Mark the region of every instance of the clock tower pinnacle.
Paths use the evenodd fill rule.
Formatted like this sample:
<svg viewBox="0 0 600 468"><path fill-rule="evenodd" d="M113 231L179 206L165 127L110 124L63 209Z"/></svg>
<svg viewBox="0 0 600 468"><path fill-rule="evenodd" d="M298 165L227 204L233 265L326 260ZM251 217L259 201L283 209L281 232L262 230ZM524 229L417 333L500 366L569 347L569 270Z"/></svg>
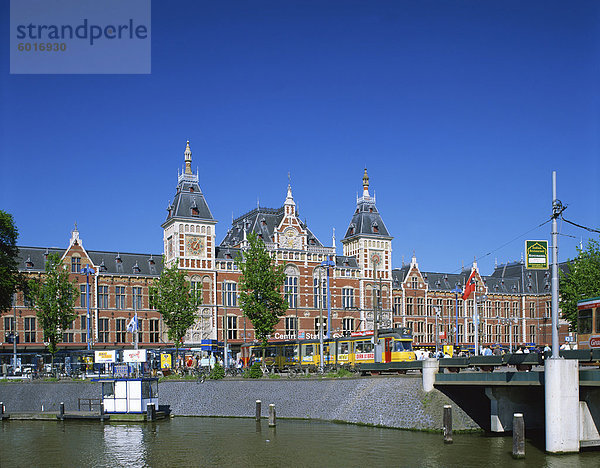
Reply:
<svg viewBox="0 0 600 468"><path fill-rule="evenodd" d="M185 153L184 151L185 165L185 173L188 174L192 174L191 162L192 160L192 154L189 141L188 139L186 146Z"/></svg>

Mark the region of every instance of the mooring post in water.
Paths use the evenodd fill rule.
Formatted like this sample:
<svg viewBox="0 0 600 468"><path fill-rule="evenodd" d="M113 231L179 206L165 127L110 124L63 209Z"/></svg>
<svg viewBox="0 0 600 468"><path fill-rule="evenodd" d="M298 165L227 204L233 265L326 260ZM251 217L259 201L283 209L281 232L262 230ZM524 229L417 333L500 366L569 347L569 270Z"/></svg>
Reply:
<svg viewBox="0 0 600 468"><path fill-rule="evenodd" d="M64 418L64 402L60 402L59 407L59 416L62 421Z"/></svg>
<svg viewBox="0 0 600 468"><path fill-rule="evenodd" d="M275 406L274 404L270 404L269 407L269 427L275 427L276 425L276 413Z"/></svg>
<svg viewBox="0 0 600 468"><path fill-rule="evenodd" d="M153 403L147 403L147 421L154 421L155 417L155 404Z"/></svg>
<svg viewBox="0 0 600 468"><path fill-rule="evenodd" d="M0 419L3 416L4 412L4 407L3 402L0 402Z"/></svg>
<svg viewBox="0 0 600 468"><path fill-rule="evenodd" d="M261 418L261 400L256 400L256 407L255 418L257 422L260 422Z"/></svg>
<svg viewBox="0 0 600 468"><path fill-rule="evenodd" d="M525 428L523 414L521 413L514 413L513 418L513 449L512 454L513 458L525 458Z"/></svg>
<svg viewBox="0 0 600 468"><path fill-rule="evenodd" d="M104 418L104 404L101 400L100 405L100 419L103 420Z"/></svg>
<svg viewBox="0 0 600 468"><path fill-rule="evenodd" d="M443 412L443 431L444 443L449 444L453 442L452 435L452 407L449 405L444 405Z"/></svg>

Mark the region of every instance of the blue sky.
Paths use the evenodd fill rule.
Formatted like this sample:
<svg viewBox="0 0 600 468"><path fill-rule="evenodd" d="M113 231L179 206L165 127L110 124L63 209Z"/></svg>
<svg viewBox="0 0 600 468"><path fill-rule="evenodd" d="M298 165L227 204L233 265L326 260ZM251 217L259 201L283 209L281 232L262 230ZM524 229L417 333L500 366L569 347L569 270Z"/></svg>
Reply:
<svg viewBox="0 0 600 468"><path fill-rule="evenodd" d="M9 75L8 40L3 41L0 65L0 208L13 214L20 232L19 245L65 247L75 220L86 249L160 253L166 206L175 193L177 169L182 167L185 142L189 138L203 191L217 221L217 241L221 242L232 219L257 206L278 207L284 203L289 171L300 215L323 243L330 246L332 227L340 240L352 216L365 165L384 221L394 237L393 264L397 268L415 252L422 270L454 272L478 257L482 273L490 274L496 258L499 263L520 259L525 239L550 239L550 224L534 229L551 215L551 170L558 172L558 197L568 206L564 217L589 227L600 228L599 84L600 2L507 1L213 2L152 2L152 73L148 75ZM576 245L590 233L562 223L560 242L560 258L574 257ZM5 0L0 11L1 35L8 37L8 5Z"/></svg>

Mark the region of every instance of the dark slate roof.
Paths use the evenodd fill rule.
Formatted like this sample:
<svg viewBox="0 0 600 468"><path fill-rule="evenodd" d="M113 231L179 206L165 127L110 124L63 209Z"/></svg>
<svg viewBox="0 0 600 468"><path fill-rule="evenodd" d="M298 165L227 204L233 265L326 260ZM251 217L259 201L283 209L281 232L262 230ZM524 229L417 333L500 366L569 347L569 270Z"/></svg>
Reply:
<svg viewBox="0 0 600 468"><path fill-rule="evenodd" d="M126 253L99 251L86 251L92 261L94 267L98 268L102 274L136 275L145 276L160 276L163 266L162 255L144 254ZM46 256L51 253L56 253L61 256L65 253L66 249L36 247L19 247L19 270L24 271L41 272L45 271L45 266Z"/></svg>
<svg viewBox="0 0 600 468"><path fill-rule="evenodd" d="M516 262L498 266L490 276L481 275L489 294L549 294L551 289L551 270L526 270L524 263ZM428 285L428 289L434 291L450 291L458 285L462 289L470 274L470 269L458 273L420 272ZM406 278L411 265L406 265L399 269L392 270L393 287L398 288ZM567 264L563 263L559 267L564 271Z"/></svg>
<svg viewBox="0 0 600 468"><path fill-rule="evenodd" d="M52 248L31 247L19 246L18 262L18 267L20 271L42 272L45 271L45 267L46 259L49 254L57 254L62 257L66 249Z"/></svg>
<svg viewBox="0 0 600 468"><path fill-rule="evenodd" d="M139 275L144 276L160 276L163 266L162 255L142 254L111 252L95 251L87 251L95 266L99 268L101 273L111 274Z"/></svg>
<svg viewBox="0 0 600 468"><path fill-rule="evenodd" d="M336 256L335 259L335 264L337 268L345 268L358 269L358 265L357 262L356 257L352 256Z"/></svg>
<svg viewBox="0 0 600 468"><path fill-rule="evenodd" d="M193 174L183 174L179 176L179 182L177 187L177 191L172 203L169 203L167 207L168 214L165 222L175 218L180 219L197 220L201 219L215 221L198 184L198 176Z"/></svg>
<svg viewBox="0 0 600 468"><path fill-rule="evenodd" d="M364 235L392 239L376 207L374 198L370 197L361 197L357 203L357 207L343 239L344 240L360 235Z"/></svg>
<svg viewBox="0 0 600 468"><path fill-rule="evenodd" d="M470 272L463 272L459 273L449 273L427 272L421 272L422 275L430 290L440 290L449 291L455 289L457 286L462 289L470 274Z"/></svg>
<svg viewBox="0 0 600 468"><path fill-rule="evenodd" d="M225 237L220 244L221 247L238 246L243 240L245 227L247 233L252 232L258 235L266 242L273 242L273 238L276 227L281 223L285 212L283 207L277 209L261 207L258 207L232 221L232 225ZM302 229L306 230L308 238L308 246L324 246L307 227L305 223L299 220Z"/></svg>
<svg viewBox="0 0 600 468"><path fill-rule="evenodd" d="M215 250L215 258L218 260L234 260L242 252L240 248L225 247L221 247L217 246Z"/></svg>

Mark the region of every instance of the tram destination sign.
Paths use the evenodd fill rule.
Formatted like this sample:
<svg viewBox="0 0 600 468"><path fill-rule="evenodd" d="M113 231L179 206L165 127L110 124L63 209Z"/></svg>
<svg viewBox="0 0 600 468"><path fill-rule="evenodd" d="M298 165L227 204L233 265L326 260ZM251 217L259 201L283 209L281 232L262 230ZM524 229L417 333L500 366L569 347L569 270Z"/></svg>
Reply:
<svg viewBox="0 0 600 468"><path fill-rule="evenodd" d="M537 270L542 269L548 269L548 240L525 240L526 264L526 269L533 269Z"/></svg>

